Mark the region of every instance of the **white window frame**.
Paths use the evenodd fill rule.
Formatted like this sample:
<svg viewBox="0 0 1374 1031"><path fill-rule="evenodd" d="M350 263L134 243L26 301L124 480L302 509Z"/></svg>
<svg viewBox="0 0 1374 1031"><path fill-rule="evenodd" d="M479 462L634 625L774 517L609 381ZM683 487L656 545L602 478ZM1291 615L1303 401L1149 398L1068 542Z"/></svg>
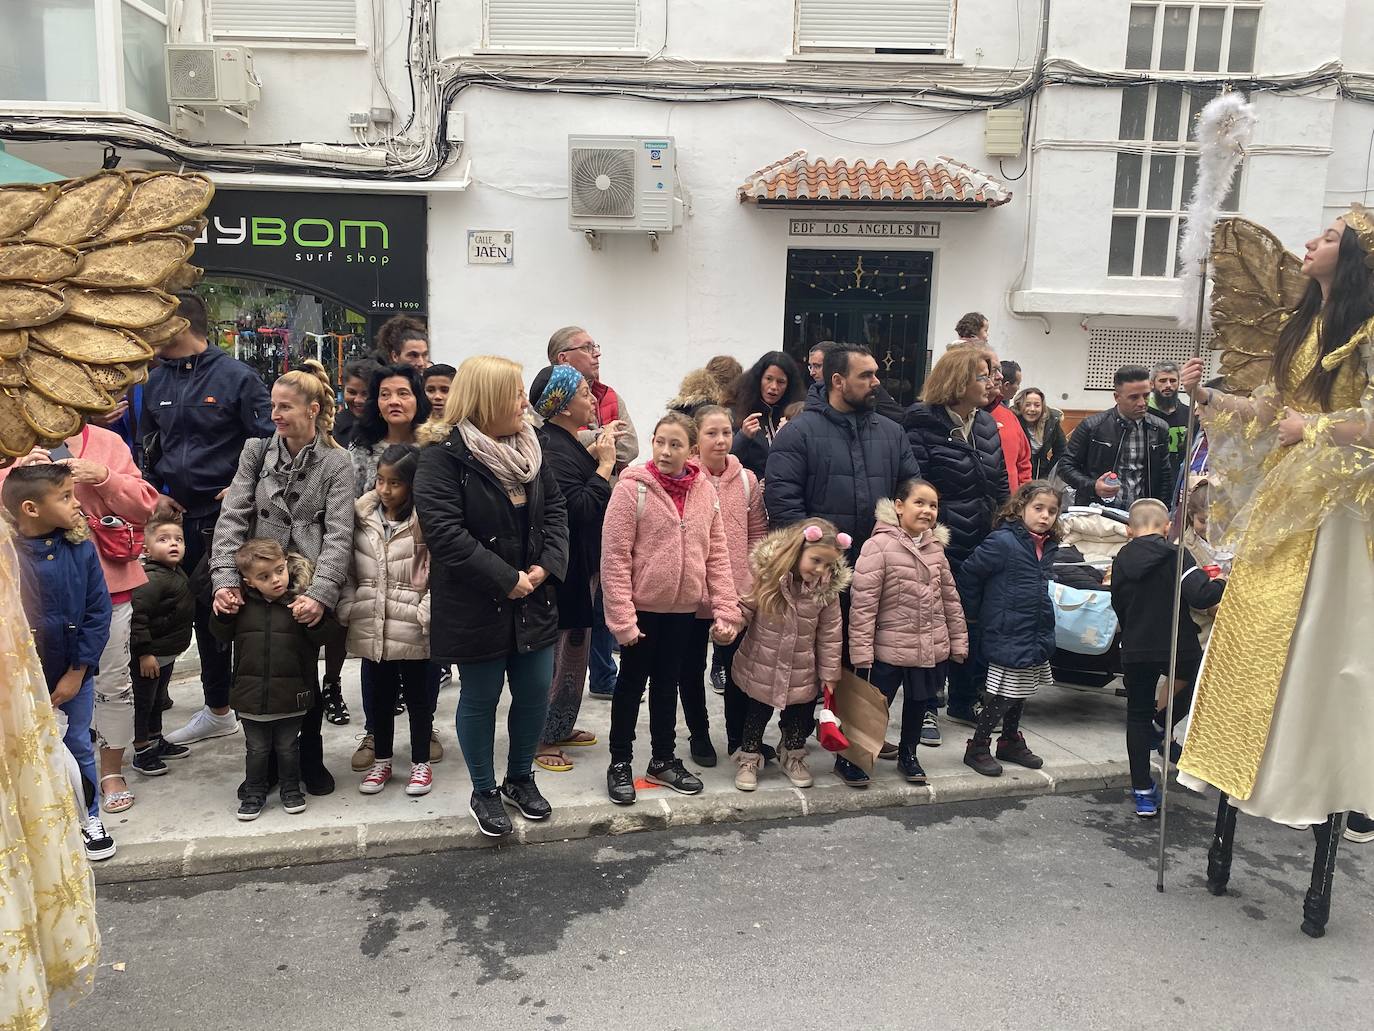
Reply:
<svg viewBox="0 0 1374 1031"><path fill-rule="evenodd" d="M169 104L169 120L164 122L129 107L127 103L126 86L124 73L122 20L125 6L129 7L160 22L164 29L164 44L170 40L169 32L170 20L166 11L159 11L140 0L115 0L116 15L113 36L115 58L113 62L117 80L118 109L125 115L151 125L170 126L173 115L173 106ZM165 85L165 51L163 81ZM173 0L168 0L169 7Z"/></svg>
<svg viewBox="0 0 1374 1031"><path fill-rule="evenodd" d="M574 54L582 56L648 57L648 51L645 47L644 0L633 0L635 11L635 39L631 45L623 47L589 47L576 44L565 46L554 46L546 44L495 44L491 41L490 24L490 0L481 0L481 45L477 52L481 54ZM673 0L663 0L669 4Z"/></svg>
<svg viewBox="0 0 1374 1031"><path fill-rule="evenodd" d="M879 42L870 47L849 47L809 44L804 44L801 37L802 9L805 0L794 0L793 31L793 59L820 61L847 61L910 63L955 63L954 46L958 8L957 0L949 0L949 26L943 50L878 53L882 48ZM857 5L864 0L853 0Z"/></svg>
<svg viewBox="0 0 1374 1031"><path fill-rule="evenodd" d="M122 23L123 9L127 5L157 20L167 27L169 19L165 12L160 12L139 0L94 0L98 94L95 101L6 101L15 111L106 115L117 114L153 126L164 128L171 125L126 107L125 99Z"/></svg>
<svg viewBox="0 0 1374 1031"><path fill-rule="evenodd" d="M1238 11L1245 10L1262 14L1264 0L1197 0L1132 0L1128 7L1128 19L1136 8L1154 8L1156 12L1151 47L1151 59L1147 67L1128 66L1126 71L1159 71L1165 22L1164 12L1168 8L1190 8L1189 32L1185 48L1185 69L1168 69L1169 74L1190 75L1206 78L1223 78L1234 75L1249 76L1254 74L1253 62L1249 71L1228 72L1234 15ZM1222 49L1219 59L1219 68L1215 70L1194 71L1199 21L1198 13L1200 9L1222 10L1224 14L1222 30ZM1263 24L1261 16L1256 39L1256 58L1258 55L1258 33Z"/></svg>
<svg viewBox="0 0 1374 1031"><path fill-rule="evenodd" d="M213 26L213 11L215 0L201 0L205 5L205 23L210 42L250 44L254 48L304 50L338 50L355 51L367 49L369 40L369 24L372 13L370 3L384 3L388 0L353 0L354 10L354 27L351 37L322 37L305 34L273 33L258 34L252 33L216 32Z"/></svg>
<svg viewBox="0 0 1374 1031"><path fill-rule="evenodd" d="M1160 91L1169 86L1127 87L1120 90L1123 113L1129 91L1148 89L1142 139L1132 140L1123 139L1118 118L1119 154L1113 172L1113 204L1109 229L1108 278L1115 280L1172 280L1178 275L1178 247L1189 198L1185 192L1187 161L1197 157L1197 146L1189 141L1193 114L1203 106L1195 103L1187 87L1188 79L1213 80L1233 75L1252 76L1253 70L1229 73L1233 18L1236 10L1262 11L1262 0L1231 0L1227 2L1178 2L1174 0L1137 0L1129 5L1128 17L1138 8L1152 8L1156 11L1148 69L1132 68L1127 70L1159 72L1166 8L1185 8L1191 10L1185 53L1185 69L1163 72L1178 79L1177 88L1183 89L1178 125L1172 139L1155 139L1155 114ZM1198 11L1203 9L1224 10L1219 70L1194 71L1199 20ZM1167 255L1172 257L1162 274L1143 272L1147 220L1169 219ZM1111 271L1111 243L1118 219L1134 219L1134 248L1130 273ZM1115 185L1122 154L1139 155L1140 175L1134 206L1116 206ZM1148 207L1153 162L1166 156L1173 161L1173 182L1169 208ZM1243 164L1224 206L1227 211L1237 210L1243 183ZM1256 53L1262 21L1256 29Z"/></svg>

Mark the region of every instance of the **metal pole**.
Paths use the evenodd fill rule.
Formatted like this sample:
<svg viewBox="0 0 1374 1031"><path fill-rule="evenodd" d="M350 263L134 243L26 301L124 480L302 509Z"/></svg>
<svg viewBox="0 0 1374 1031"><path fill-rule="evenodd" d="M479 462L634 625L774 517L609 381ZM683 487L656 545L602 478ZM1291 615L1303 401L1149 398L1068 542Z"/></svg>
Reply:
<svg viewBox="0 0 1374 1031"><path fill-rule="evenodd" d="M1166 689L1166 713L1162 768L1162 778L1157 877L1157 891L1163 892L1165 879L1170 755L1174 731L1174 694L1178 657L1178 637L1182 614L1182 584L1185 551L1183 532L1191 486L1191 448L1197 420L1197 398L1190 398L1189 415L1184 442L1182 467L1183 485L1178 511L1180 528L1175 571L1169 668ZM1201 358L1208 268L1208 258L1199 261L1200 269L1192 357Z"/></svg>

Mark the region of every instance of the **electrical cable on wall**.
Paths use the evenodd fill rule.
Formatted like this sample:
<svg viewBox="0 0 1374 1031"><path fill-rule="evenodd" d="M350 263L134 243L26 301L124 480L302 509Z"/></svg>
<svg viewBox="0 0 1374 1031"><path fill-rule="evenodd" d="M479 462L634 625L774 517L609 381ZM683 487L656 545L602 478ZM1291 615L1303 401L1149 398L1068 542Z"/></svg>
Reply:
<svg viewBox="0 0 1374 1031"><path fill-rule="evenodd" d="M817 133L847 144L865 142L834 134L803 118L798 112L852 110L877 104L951 114L950 119L1031 101L1047 88L1059 86L1107 89L1161 85L1181 85L1189 94L1210 94L1226 88L1293 95L1333 89L1337 98L1374 103L1374 74L1347 72L1335 61L1304 73L1264 77L1181 78L1164 73L1095 70L1066 59L1045 59L1042 51L1033 67L1002 69L939 69L939 80L918 69L880 85L872 83L873 70L865 66L815 67L702 64L679 58L649 59L630 69L620 60L549 58L507 59L498 67L489 59L439 59L435 45L435 0L411 0L405 64L412 99L405 124L375 142L358 133L354 143L337 144L338 151L385 151L390 162L382 167L362 167L343 161L311 160L298 153L303 141L268 144L201 144L185 140L171 131L126 118L72 120L45 115L7 114L0 121L0 139L27 141L94 141L118 148L149 150L186 167L229 173L271 171L318 177L346 174L353 179L422 181L434 178L457 157L457 145L448 141L448 110L463 92L472 87L515 92L555 92L561 95L631 99L664 103L725 103L754 100L775 103ZM395 101L380 64L384 55L372 55L374 71L394 109ZM373 21L376 33L385 35L385 14ZM927 132L885 144L913 143Z"/></svg>

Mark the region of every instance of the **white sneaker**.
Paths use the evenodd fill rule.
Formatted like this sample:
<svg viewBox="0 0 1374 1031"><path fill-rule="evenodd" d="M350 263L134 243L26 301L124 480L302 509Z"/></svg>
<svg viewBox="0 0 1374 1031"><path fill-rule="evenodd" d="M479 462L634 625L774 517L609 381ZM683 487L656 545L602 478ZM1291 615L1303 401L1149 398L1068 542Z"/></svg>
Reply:
<svg viewBox="0 0 1374 1031"><path fill-rule="evenodd" d="M165 735L165 740L176 745L186 745L210 739L232 735L240 731L238 719L232 711L221 715L214 714L208 707L203 707L196 712L185 726Z"/></svg>
<svg viewBox="0 0 1374 1031"><path fill-rule="evenodd" d="M93 862L105 860L114 856L116 852L116 846L113 839L104 828L102 820L98 817L88 817L82 829L85 850L88 860Z"/></svg>

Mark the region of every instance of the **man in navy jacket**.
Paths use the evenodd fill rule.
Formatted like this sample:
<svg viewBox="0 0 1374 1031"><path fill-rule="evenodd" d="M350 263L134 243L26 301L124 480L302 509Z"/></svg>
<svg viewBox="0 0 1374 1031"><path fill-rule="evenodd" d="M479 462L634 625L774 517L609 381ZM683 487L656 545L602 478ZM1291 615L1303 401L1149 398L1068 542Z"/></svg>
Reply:
<svg viewBox="0 0 1374 1031"><path fill-rule="evenodd" d="M921 474L906 434L897 423L876 413L880 386L876 361L865 347L833 343L824 354L824 382L812 385L804 410L776 435L765 467L765 503L772 526L782 527L807 518L825 518L854 539L848 556L852 563L874 528L876 502L891 497L899 482Z"/></svg>
<svg viewBox="0 0 1374 1031"><path fill-rule="evenodd" d="M152 372L143 391L142 433L145 452L145 475L168 497L171 507L182 514L186 547L183 565L192 573L210 547L223 496L234 477L244 443L251 438L273 435L269 392L255 372L208 342L208 315L199 296L182 292L176 314L188 320L189 327L158 349L162 364ZM166 735L169 742L186 744L237 732L237 722L228 706L230 682L229 653L210 633L210 606L197 598L196 634L206 708L196 713L186 727Z"/></svg>

